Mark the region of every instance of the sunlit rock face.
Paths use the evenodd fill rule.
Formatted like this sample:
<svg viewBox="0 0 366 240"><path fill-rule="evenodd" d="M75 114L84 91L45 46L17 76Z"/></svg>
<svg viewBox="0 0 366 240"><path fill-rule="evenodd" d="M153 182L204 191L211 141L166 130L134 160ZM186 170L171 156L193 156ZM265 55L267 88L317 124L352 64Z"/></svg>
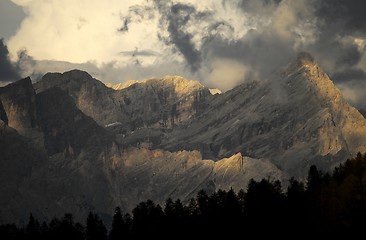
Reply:
<svg viewBox="0 0 366 240"><path fill-rule="evenodd" d="M139 83L135 83L129 87L116 92L115 97L119 102L120 107L126 114L124 119L121 119L121 122L127 123L133 130L142 128L169 129L179 125L182 125L188 122L199 112L205 107L205 100L211 96L209 90L196 81L187 80L181 77L172 76L159 79L152 79Z"/></svg>
<svg viewBox="0 0 366 240"><path fill-rule="evenodd" d="M355 155L358 151L362 152L366 150L365 120L359 112L345 101L336 87L311 56L303 52L297 59L267 81L247 83L239 86L221 95L217 95L201 113L187 127L177 128L162 141L161 147L174 151L178 149L199 149L206 158L217 159L230 156L238 152L254 158L268 158L287 173L300 177L305 177L307 170L311 164L316 164L323 168L328 169L347 158Z"/></svg>
<svg viewBox="0 0 366 240"><path fill-rule="evenodd" d="M273 177L280 180L284 177L281 171L267 159L254 159L243 156L239 153L227 158L221 159L217 161L208 160L204 160L198 151L184 151L171 152L157 149L153 150L145 148L128 148L124 152L121 158L114 159L112 166L114 174L118 173L114 188L119 190L120 194L119 196L123 206L131 210L136 202L144 201L148 199L152 199L159 204L163 204L167 198L180 199L184 202L188 202L191 198L196 196L197 192L202 189L209 193L213 193L219 189L228 190L232 188L237 190L246 188L250 179L254 179L259 180L266 177Z"/></svg>
<svg viewBox="0 0 366 240"><path fill-rule="evenodd" d="M132 81L109 88L99 81L91 77L88 73L77 70L73 70L62 74L58 73L50 73L45 75L42 80L35 84L36 91L39 92L52 87L58 87L66 91L74 100L79 109L92 118L102 126L113 126L120 125L119 131L124 133L133 131L142 128L171 128L177 125L181 125L189 121L197 112L204 108L205 99L211 96L209 90L196 81L189 80L176 76L167 76L161 79L151 79L143 81Z"/></svg>

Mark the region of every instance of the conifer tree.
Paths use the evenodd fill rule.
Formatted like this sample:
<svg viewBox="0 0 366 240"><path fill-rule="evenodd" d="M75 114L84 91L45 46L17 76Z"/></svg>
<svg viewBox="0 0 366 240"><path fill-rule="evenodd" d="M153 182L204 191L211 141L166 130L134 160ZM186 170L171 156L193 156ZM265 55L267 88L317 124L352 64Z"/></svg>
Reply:
<svg viewBox="0 0 366 240"><path fill-rule="evenodd" d="M98 215L91 212L90 212L87 218L86 235L86 240L107 240L107 230L103 222L99 217Z"/></svg>
<svg viewBox="0 0 366 240"><path fill-rule="evenodd" d="M109 238L111 240L117 240L128 239L129 237L129 228L123 217L120 207L116 207L115 212L113 218L112 226L110 231Z"/></svg>

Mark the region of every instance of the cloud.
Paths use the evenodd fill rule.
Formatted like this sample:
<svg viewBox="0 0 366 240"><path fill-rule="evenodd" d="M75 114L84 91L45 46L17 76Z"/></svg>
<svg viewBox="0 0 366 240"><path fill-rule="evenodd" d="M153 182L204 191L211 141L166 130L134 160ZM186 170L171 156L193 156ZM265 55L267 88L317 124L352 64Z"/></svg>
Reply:
<svg viewBox="0 0 366 240"><path fill-rule="evenodd" d="M341 91L343 96L353 105L359 109L363 109L364 110L366 109L364 104L362 104L366 102L366 91L365 93L366 86L366 82L364 77L363 81L351 80L337 84L338 87Z"/></svg>
<svg viewBox="0 0 366 240"><path fill-rule="evenodd" d="M170 34L170 40L177 48L183 55L193 71L197 71L199 69L201 60L199 51L196 49L194 44L192 40L194 36L190 33L185 31L186 26L190 19L196 12L194 7L188 5L182 4L175 4L170 7L169 13L167 17L168 25L168 30Z"/></svg>
<svg viewBox="0 0 366 240"><path fill-rule="evenodd" d="M242 81L249 80L257 80L268 79L273 76L274 72L278 71L296 56L297 52L301 51L306 41L302 39L299 33L307 32L309 34L316 31L315 27L304 26L303 23L311 19L312 14L314 10L303 1L299 1L295 4L288 1L258 1L240 1L239 4L242 14L247 15L247 19L256 23L243 35L234 41L230 39L225 38L220 35L213 35L206 39L202 46L201 50L204 57L204 62L210 63L210 59L221 58L234 60L241 63L245 72ZM270 11L266 12L266 16L262 16L264 5L270 5ZM254 20L257 18L263 18L267 19Z"/></svg>
<svg viewBox="0 0 366 240"><path fill-rule="evenodd" d="M19 60L18 67L23 74L28 73L36 76L44 71L70 68L75 66L94 72L101 80L112 82L169 75L181 75L187 78L196 79L209 86L227 90L244 81L271 79L272 74L288 63L301 51L306 51L313 55L339 87L345 91L362 94L353 90L355 85L365 90L366 56L366 17L364 13L363 0L230 0L209 0L205 1L191 0L122 0L103 1L95 0L46 0L12 0L23 8L26 16L19 30L7 43L13 62ZM366 106L360 97L352 100L358 106ZM28 50L20 55L16 54L24 49Z"/></svg>
<svg viewBox="0 0 366 240"><path fill-rule="evenodd" d="M338 33L343 35L344 34L360 34L365 36L366 30L366 16L364 12L365 4L364 0L349 0L345 1L341 0L318 0L317 3L320 6L317 13L318 16L322 16L322 18L325 22L325 25L338 25Z"/></svg>
<svg viewBox="0 0 366 240"><path fill-rule="evenodd" d="M208 86L212 86L213 87L218 88L223 91L229 90L241 83L245 79L247 74L249 74L249 69L245 65L238 61L230 59L217 58L212 60L212 61L209 65L210 68L206 70L208 72L204 75L208 77L207 78L204 83Z"/></svg>
<svg viewBox="0 0 366 240"><path fill-rule="evenodd" d="M118 59L118 52L125 50L132 50L136 47L143 49L141 46L145 46L151 49L156 46L147 42L141 43L136 42L133 40L150 39L157 29L145 30L138 28L128 30L129 36L126 38L118 33L117 29L121 28L120 18L121 14L127 12L128 8L131 3L143 4L145 1L142 0L122 2L118 0L111 0L107 2L96 0L82 0L78 1L66 0L62 1L52 0L46 1L17 1L24 9L27 15L23 21L19 30L8 42L8 46L11 52L15 53L22 49L27 49L28 53L37 60L48 60L67 61L77 63L81 63L89 61L95 61L99 63L104 63Z"/></svg>
<svg viewBox="0 0 366 240"><path fill-rule="evenodd" d="M15 4L10 1L12 0L2 0L0 3L0 38L4 38L6 40L10 37L15 34L16 31L19 27L22 20L24 19L25 15L21 8Z"/></svg>
<svg viewBox="0 0 366 240"><path fill-rule="evenodd" d="M192 24L196 23L198 19L203 19L207 13L198 11L196 9L193 5L180 3L173 3L169 1L164 2L162 1L156 1L155 3L158 10L161 16L159 21L161 29L167 29L168 33L168 36L164 37L160 35L161 40L168 45L173 45L178 52L181 53L192 71L195 72L200 68L201 61L201 54L197 48L194 39L194 34L189 28Z"/></svg>
<svg viewBox="0 0 366 240"><path fill-rule="evenodd" d="M16 70L16 69L12 63L9 58L9 52L6 45L4 44L4 40L2 39L0 39L0 82L12 82L20 79L20 77Z"/></svg>

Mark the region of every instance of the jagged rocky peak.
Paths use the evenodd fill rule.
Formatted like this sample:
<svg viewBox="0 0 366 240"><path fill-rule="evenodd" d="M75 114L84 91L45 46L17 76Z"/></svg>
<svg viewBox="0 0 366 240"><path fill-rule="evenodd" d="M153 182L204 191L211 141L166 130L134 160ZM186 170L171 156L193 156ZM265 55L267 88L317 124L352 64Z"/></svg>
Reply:
<svg viewBox="0 0 366 240"><path fill-rule="evenodd" d="M117 101L121 103L121 108L127 112L118 122L133 122L134 128L140 128L143 126L148 126L154 128L167 127L169 128L176 125L180 125L191 120L196 113L200 112L206 103L206 98L211 96L209 90L198 82L177 76L167 76L160 78L154 78L136 82L128 87L115 92L114 96ZM126 119L124 116L133 116Z"/></svg>
<svg viewBox="0 0 366 240"><path fill-rule="evenodd" d="M146 82L146 80L128 80L127 82L119 83L118 84L108 83L105 84L106 86L115 90L121 90L127 88L136 83Z"/></svg>
<svg viewBox="0 0 366 240"><path fill-rule="evenodd" d="M310 53L306 52L300 52L297 57L297 60L296 60L299 65L315 64L316 62L312 55Z"/></svg>
<svg viewBox="0 0 366 240"><path fill-rule="evenodd" d="M35 92L33 88L31 79L28 77L9 84L4 87L0 88L0 101L2 102L3 108L6 114L9 126L18 130L29 128L32 128L36 126L36 120L35 97Z"/></svg>
<svg viewBox="0 0 366 240"><path fill-rule="evenodd" d="M61 84L66 84L72 81L83 81L93 79L91 75L84 71L83 71L75 69L73 70L62 73L47 73L42 77L41 81L37 83L37 85L48 84L58 85Z"/></svg>
<svg viewBox="0 0 366 240"><path fill-rule="evenodd" d="M193 93L201 90L205 88L204 86L197 81L192 80L188 80L182 77L178 76L166 76L161 79L162 80L156 80L158 81L152 84L159 85L163 88L170 88L179 96L181 96ZM157 81L152 79L146 82L152 81L150 82Z"/></svg>
<svg viewBox="0 0 366 240"><path fill-rule="evenodd" d="M75 69L62 73L46 73L43 77L42 79L48 80L52 80L57 79L57 78L62 76L64 80L70 80L87 79L91 79L92 77L90 74L85 71L80 70L76 69Z"/></svg>
<svg viewBox="0 0 366 240"><path fill-rule="evenodd" d="M341 151L347 152L354 156L358 151L363 152L365 148L366 137L365 139L366 123L361 114L344 99L340 91L315 59L309 53L300 53L295 62L290 65L284 79L287 84L287 88L297 92L297 98L306 92L306 99L314 101L319 108L318 115L322 122L318 132L318 139L320 148L320 152L322 156L329 154L334 155ZM308 110L313 107L308 103ZM305 110L306 105L303 105L303 110Z"/></svg>
<svg viewBox="0 0 366 240"><path fill-rule="evenodd" d="M143 80L130 80L124 83L120 83L115 85L111 84L107 84L107 86L116 90L119 90L127 88L135 84L139 85L143 87L150 86L158 87L159 88L174 89L174 92L179 95L183 95L188 94L195 91L200 90L205 88L202 84L197 81L193 80L189 80L184 78L180 76L172 76L168 75L161 78L154 78Z"/></svg>
<svg viewBox="0 0 366 240"><path fill-rule="evenodd" d="M310 54L305 52L302 52L298 54L297 58L294 62L290 63L283 73L283 79L289 83L287 84L294 84L298 87L303 86L307 89L311 89L319 96L323 98L331 104L337 104L340 100L344 101L339 90L335 86L332 81L319 64Z"/></svg>
<svg viewBox="0 0 366 240"><path fill-rule="evenodd" d="M311 66L318 65L317 61L315 59L310 53L306 52L300 52L295 59L286 66L284 72L283 70L283 75L288 75L294 72L294 71L298 71L299 69L306 68Z"/></svg>
<svg viewBox="0 0 366 240"><path fill-rule="evenodd" d="M81 70L76 69L61 73L46 73L39 82L35 83L34 87L37 93L41 92L47 89L54 87L58 87L64 90L68 90L69 94L74 91L79 91L83 86L87 88L91 88L96 85L106 88L103 83L95 79L88 73Z"/></svg>
<svg viewBox="0 0 366 240"><path fill-rule="evenodd" d="M101 125L103 126L107 123L116 121L115 117L109 115L114 115L118 112L109 95L114 90L107 87L100 81L94 78L85 71L77 70L77 69L62 73L46 73L41 80L33 85L37 93L40 93L48 89L56 87L62 89L70 96L71 96L78 108L85 114L93 118ZM110 110L107 115L106 110Z"/></svg>
<svg viewBox="0 0 366 240"><path fill-rule="evenodd" d="M169 76L169 75L164 77L160 80L166 83L172 83L177 86L178 89L184 89L188 87L199 88L203 88L204 86L200 83L197 81L193 80L189 80L184 78L180 76Z"/></svg>

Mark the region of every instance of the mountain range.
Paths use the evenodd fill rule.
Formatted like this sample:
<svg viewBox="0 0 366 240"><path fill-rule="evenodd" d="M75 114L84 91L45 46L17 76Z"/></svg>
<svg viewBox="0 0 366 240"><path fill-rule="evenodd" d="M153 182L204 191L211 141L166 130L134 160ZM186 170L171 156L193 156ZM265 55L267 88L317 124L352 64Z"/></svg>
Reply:
<svg viewBox="0 0 366 240"><path fill-rule="evenodd" d="M184 202L195 196L201 188L210 193L222 189L245 189L250 179L268 178L281 180L285 183L291 176L304 181L311 164L326 172L357 153L366 151L366 120L361 113L349 104L313 57L306 53L300 53L294 61L275 72L271 79L244 83L224 93L212 90L195 81L176 76L169 76L115 85L105 84L83 71L77 70L61 73L46 73L38 83L26 78L0 88L0 223L24 221L31 212L40 218L48 219L71 211L77 219L84 219L91 210L106 218L110 216L117 205L128 213L138 202L150 199L162 205L168 197L175 199L179 198Z"/></svg>

